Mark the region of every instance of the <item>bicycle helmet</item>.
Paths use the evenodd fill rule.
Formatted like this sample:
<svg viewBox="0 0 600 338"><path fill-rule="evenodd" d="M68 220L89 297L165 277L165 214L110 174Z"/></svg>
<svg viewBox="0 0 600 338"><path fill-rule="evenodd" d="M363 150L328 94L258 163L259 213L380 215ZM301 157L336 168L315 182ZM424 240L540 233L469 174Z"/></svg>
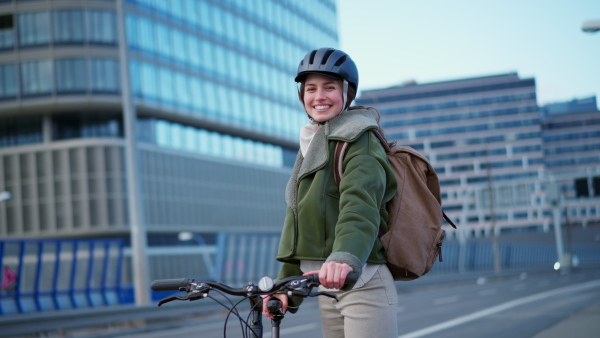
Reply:
<svg viewBox="0 0 600 338"><path fill-rule="evenodd" d="M359 79L358 72L356 65L347 53L331 48L319 48L321 49L314 50L307 54L298 66L297 75L295 79L296 82L301 82L307 74L314 73L336 78L347 81L349 85L353 86L356 91L358 88L358 83Z"/></svg>

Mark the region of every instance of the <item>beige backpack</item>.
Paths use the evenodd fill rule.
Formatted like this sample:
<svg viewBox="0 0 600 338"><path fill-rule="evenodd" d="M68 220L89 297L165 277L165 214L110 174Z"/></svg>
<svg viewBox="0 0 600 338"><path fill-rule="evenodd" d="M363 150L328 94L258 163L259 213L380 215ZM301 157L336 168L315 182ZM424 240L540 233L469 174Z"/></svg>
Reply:
<svg viewBox="0 0 600 338"><path fill-rule="evenodd" d="M398 183L396 194L392 198L386 206L389 213L388 232L378 234L388 262L387 264L395 280L402 281L414 280L426 274L432 267L437 259L442 262L441 248L445 237L445 231L441 229L443 217L455 229L457 228L441 209L440 185L436 172L426 158L411 147L403 146L395 147L390 149L387 142L378 130L373 130L374 134L379 138L387 153L389 161ZM338 141L334 156L334 175L335 181L338 186L343 175L342 167L344 154L349 143Z"/></svg>

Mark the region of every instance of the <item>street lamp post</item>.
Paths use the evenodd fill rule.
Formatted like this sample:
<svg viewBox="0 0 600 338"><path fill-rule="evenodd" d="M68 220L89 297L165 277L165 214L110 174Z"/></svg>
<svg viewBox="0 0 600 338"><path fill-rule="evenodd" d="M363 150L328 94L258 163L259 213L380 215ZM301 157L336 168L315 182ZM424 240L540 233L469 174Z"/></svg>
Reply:
<svg viewBox="0 0 600 338"><path fill-rule="evenodd" d="M135 304L139 306L145 305L151 302L150 288L148 283L150 279L149 260L147 253L147 231L144 216L144 209L141 192L140 171L140 163L136 132L137 115L131 88L129 69L128 47L125 23L126 18L125 11L125 0L117 0L117 7L119 46L119 53L121 80L121 92L124 130L126 174L130 232L132 255L133 278L135 297Z"/></svg>
<svg viewBox="0 0 600 338"><path fill-rule="evenodd" d="M547 188L547 197L548 201L553 209L553 218L555 235L557 254L557 264L554 269L563 271L566 267L564 254L561 221L561 206L562 194L560 190L560 187L557 182L550 182Z"/></svg>

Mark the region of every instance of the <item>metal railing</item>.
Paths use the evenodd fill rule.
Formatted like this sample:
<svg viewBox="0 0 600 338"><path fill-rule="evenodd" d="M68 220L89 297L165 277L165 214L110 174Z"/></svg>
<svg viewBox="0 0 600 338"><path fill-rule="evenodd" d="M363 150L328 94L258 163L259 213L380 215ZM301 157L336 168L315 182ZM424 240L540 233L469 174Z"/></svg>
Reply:
<svg viewBox="0 0 600 338"><path fill-rule="evenodd" d="M0 293L0 315L80 308L121 304L121 277L124 243L118 240L22 240L2 239L0 243L0 258L2 286Z"/></svg>

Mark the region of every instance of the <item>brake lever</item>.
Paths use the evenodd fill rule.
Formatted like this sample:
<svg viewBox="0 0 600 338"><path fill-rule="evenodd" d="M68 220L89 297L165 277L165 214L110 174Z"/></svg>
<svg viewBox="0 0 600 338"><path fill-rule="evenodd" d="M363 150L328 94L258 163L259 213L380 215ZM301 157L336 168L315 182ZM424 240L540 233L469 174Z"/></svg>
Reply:
<svg viewBox="0 0 600 338"><path fill-rule="evenodd" d="M181 296L173 295L160 300L158 303L158 305L159 307L164 304L170 302L174 300L187 300L187 297L185 296Z"/></svg>
<svg viewBox="0 0 600 338"><path fill-rule="evenodd" d="M192 301L208 297L206 292L196 291L191 291L182 296L178 295L169 296L159 301L158 306L162 306L161 305L169 302L175 300L181 300L183 301L187 300Z"/></svg>
<svg viewBox="0 0 600 338"><path fill-rule="evenodd" d="M335 299L337 301L339 301L337 295L324 291L321 291L317 292L309 292L308 297L326 296L327 297Z"/></svg>

